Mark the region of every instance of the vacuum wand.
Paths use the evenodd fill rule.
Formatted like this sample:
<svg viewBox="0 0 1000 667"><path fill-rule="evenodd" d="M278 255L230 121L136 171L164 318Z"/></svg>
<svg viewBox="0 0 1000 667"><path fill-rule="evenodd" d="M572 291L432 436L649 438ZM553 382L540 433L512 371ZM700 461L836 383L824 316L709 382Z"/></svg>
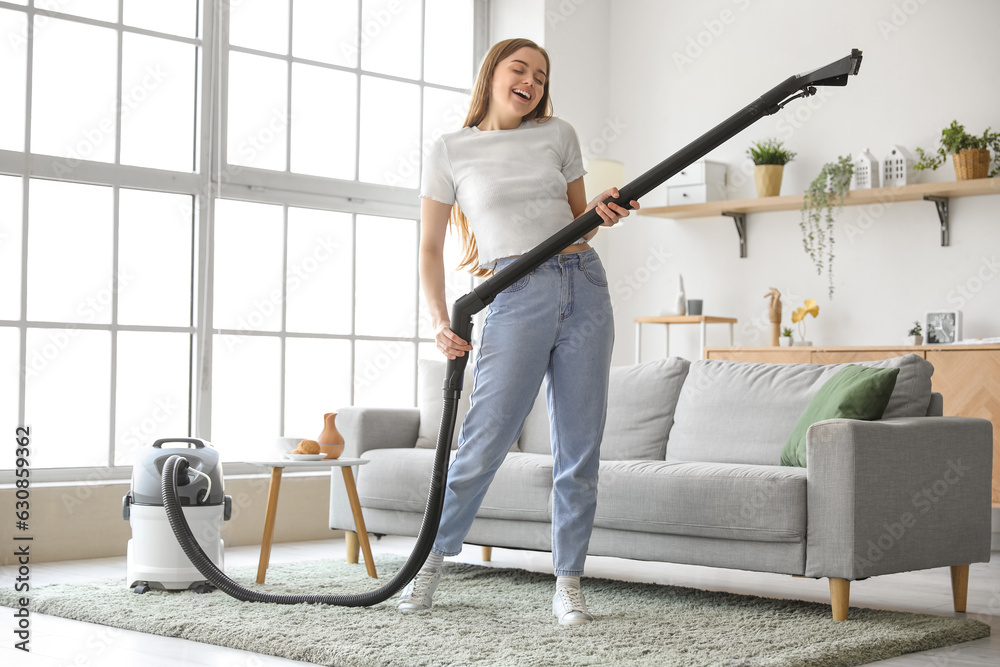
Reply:
<svg viewBox="0 0 1000 667"><path fill-rule="evenodd" d="M859 72L863 52L853 48L851 54L815 71L790 77L735 114L626 185L619 188L619 198L607 198L604 203L614 203L625 209L631 209L629 202L637 200L695 161L765 116L776 112L793 99L816 94L815 86L847 86L848 77ZM471 340L472 316L490 304L496 295L601 224L603 220L595 210L591 209L465 295L455 301L451 317L451 330L466 341ZM468 361L468 354L448 361L444 388L446 395L463 389L464 369Z"/></svg>
<svg viewBox="0 0 1000 667"><path fill-rule="evenodd" d="M447 362L444 389L444 401L428 495L423 518L413 551L391 580L376 590L351 595L289 595L269 594L245 588L228 578L202 551L187 524L176 490L184 479L182 457L173 456L163 465L161 485L163 505L172 529L185 554L210 583L237 599L284 604L315 603L349 606L370 606L388 599L413 578L428 556L437 532L444 500L448 464L468 354ZM638 199L674 175L764 116L772 114L794 99L814 94L816 86L830 85L845 86L849 76L858 73L862 56L861 51L854 49L850 55L815 71L791 77L769 91L746 107L619 190L620 197L605 199L629 210L629 202ZM471 340L472 316L486 307L503 290L601 224L603 220L595 210L590 210L466 294L455 301L451 317L451 329L464 340Z"/></svg>

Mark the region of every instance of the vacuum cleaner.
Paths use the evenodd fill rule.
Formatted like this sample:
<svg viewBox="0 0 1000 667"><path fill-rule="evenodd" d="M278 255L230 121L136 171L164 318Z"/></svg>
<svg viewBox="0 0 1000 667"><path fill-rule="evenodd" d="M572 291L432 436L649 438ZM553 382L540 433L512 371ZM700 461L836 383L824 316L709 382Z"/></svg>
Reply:
<svg viewBox="0 0 1000 667"><path fill-rule="evenodd" d="M167 460L174 456L187 461L186 475L178 475L176 498L182 508L183 516L195 535L199 549L221 570L224 566L224 543L221 537L222 523L231 519L232 503L230 496L224 495L222 466L217 450L204 440L195 438L157 439L152 446L140 451L133 468L131 489L123 498L123 519L130 523L132 534L127 546L127 585L137 593L144 593L151 589L174 591L190 589L200 593L210 592L214 587L191 562L182 550L172 529L163 502L162 487L162 471ZM163 444L179 442L193 445L193 449L185 447L164 448Z"/></svg>
<svg viewBox="0 0 1000 667"><path fill-rule="evenodd" d="M195 482L190 477L192 466L202 464L197 452L171 455L163 462L161 480L162 504L177 541L190 561L206 580L224 592L241 600L287 604L318 603L345 606L369 606L387 600L414 577L428 556L438 529L444 498L451 443L455 428L457 405L462 392L464 371L469 355L448 360L444 385L444 403L436 447L428 499L414 549L404 564L391 580L379 588L365 593L346 595L284 595L259 592L241 586L221 572L218 562L202 550L202 541L194 536L186 517L186 510L213 502L209 495L180 491ZM692 163L765 116L773 114L793 100L815 94L817 86L846 86L850 76L858 73L862 57L861 50L853 49L850 55L809 73L793 75L702 136L681 149L619 190L619 197L606 199L628 210L630 201L637 200ZM471 341L472 317L491 303L497 294L601 224L604 220L592 209L454 302L451 315L451 329L462 339ZM186 498L190 506L182 507Z"/></svg>

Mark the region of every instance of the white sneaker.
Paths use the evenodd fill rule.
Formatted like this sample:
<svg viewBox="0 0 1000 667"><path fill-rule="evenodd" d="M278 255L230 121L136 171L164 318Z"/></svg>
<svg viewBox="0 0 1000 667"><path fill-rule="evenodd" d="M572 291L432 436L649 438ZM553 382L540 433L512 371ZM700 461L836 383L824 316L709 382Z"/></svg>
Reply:
<svg viewBox="0 0 1000 667"><path fill-rule="evenodd" d="M432 572L419 571L404 589L397 604L397 610L403 613L410 613L430 609L432 605L432 597L441 579L442 568Z"/></svg>
<svg viewBox="0 0 1000 667"><path fill-rule="evenodd" d="M593 621L593 616L589 613L582 589L574 587L558 587L553 600L553 613L559 619L559 623L563 625L581 625Z"/></svg>

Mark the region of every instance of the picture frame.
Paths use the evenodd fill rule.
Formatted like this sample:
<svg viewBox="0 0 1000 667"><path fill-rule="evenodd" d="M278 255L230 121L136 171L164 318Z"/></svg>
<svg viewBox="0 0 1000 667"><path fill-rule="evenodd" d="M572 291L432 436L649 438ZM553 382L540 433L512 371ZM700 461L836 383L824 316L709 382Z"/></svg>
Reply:
<svg viewBox="0 0 1000 667"><path fill-rule="evenodd" d="M955 310L926 311L924 325L925 335L925 344L951 344L962 340L961 329L961 311Z"/></svg>

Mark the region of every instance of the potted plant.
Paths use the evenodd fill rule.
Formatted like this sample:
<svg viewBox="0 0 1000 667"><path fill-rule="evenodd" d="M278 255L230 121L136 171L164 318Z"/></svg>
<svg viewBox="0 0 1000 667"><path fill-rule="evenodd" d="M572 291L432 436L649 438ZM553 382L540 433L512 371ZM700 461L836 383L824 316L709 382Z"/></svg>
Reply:
<svg viewBox="0 0 1000 667"><path fill-rule="evenodd" d="M981 137L967 134L963 126L953 120L950 126L942 130L939 147L935 153L927 153L921 148L916 149L921 159L914 165L914 170L936 169L946 161L948 155L952 156L957 180L964 180L991 177L1000 174L1000 133L994 132L988 127ZM990 148L994 154L991 159Z"/></svg>
<svg viewBox="0 0 1000 667"><path fill-rule="evenodd" d="M923 341L921 324L919 321L915 321L913 327L909 330L907 339L906 340L907 344L912 345L921 345Z"/></svg>
<svg viewBox="0 0 1000 667"><path fill-rule="evenodd" d="M793 342L793 346L804 346L809 347L813 342L805 340L805 319L806 315L811 315L815 318L818 317L819 307L814 299L805 299L804 306L795 310L792 315L792 323L798 323L800 340L797 342Z"/></svg>
<svg viewBox="0 0 1000 667"><path fill-rule="evenodd" d="M792 337L793 333L792 329L788 327L783 327L780 339L780 346L785 347L791 347L793 342Z"/></svg>
<svg viewBox="0 0 1000 667"><path fill-rule="evenodd" d="M794 159L796 153L784 149L783 143L775 138L770 138L765 140L754 142L747 150L747 154L755 165L754 170L756 186L759 197L779 196L784 165Z"/></svg>
<svg viewBox="0 0 1000 667"><path fill-rule="evenodd" d="M816 267L818 275L822 275L825 265L829 278L829 298L833 297L833 246L834 242L833 229L833 209L841 207L845 196L849 189L854 170L851 154L839 156L837 162L827 162L805 192L800 222L804 248Z"/></svg>

